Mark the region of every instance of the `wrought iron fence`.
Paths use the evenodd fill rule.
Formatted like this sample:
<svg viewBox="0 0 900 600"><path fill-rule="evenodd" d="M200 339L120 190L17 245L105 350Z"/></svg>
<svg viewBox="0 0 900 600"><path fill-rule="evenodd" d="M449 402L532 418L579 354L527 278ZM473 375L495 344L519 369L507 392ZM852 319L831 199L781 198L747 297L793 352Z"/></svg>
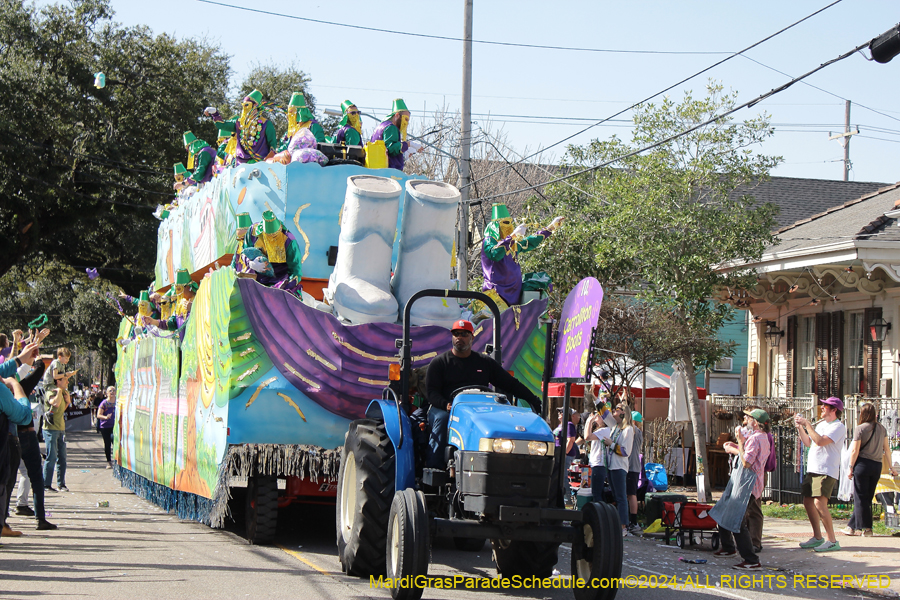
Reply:
<svg viewBox="0 0 900 600"><path fill-rule="evenodd" d="M795 414L800 413L812 419L815 415L816 401L815 397L778 397L756 396L731 396L714 394L710 396L711 423L709 429L709 442L714 443L722 432L733 436L734 428L742 422L744 410L750 407L759 407L766 411L770 416L773 427L785 422L792 426L789 421Z"/></svg>

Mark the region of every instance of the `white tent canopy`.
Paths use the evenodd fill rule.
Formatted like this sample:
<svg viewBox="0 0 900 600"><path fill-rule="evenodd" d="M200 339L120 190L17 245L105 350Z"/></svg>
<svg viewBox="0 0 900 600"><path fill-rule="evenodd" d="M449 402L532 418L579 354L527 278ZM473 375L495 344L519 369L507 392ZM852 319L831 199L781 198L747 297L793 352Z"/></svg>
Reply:
<svg viewBox="0 0 900 600"><path fill-rule="evenodd" d="M643 389L644 378L642 373L643 369L638 363L631 359L626 357L619 357L615 359L607 361L599 366L594 366L594 373L593 382L598 381L597 376L599 372L604 369L609 370L612 381L610 381L611 385L622 385L624 382L616 380L616 371L621 372L626 370L635 377L630 387L639 389ZM650 368L646 368L646 388L670 387L670 377L660 372Z"/></svg>

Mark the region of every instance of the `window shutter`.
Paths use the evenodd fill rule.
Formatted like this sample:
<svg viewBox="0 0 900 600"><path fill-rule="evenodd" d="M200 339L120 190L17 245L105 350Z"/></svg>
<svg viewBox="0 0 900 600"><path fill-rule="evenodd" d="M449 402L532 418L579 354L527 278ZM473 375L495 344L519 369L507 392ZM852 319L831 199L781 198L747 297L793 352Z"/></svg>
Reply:
<svg viewBox="0 0 900 600"><path fill-rule="evenodd" d="M788 397L792 397L796 396L795 381L794 375L796 371L796 365L797 353L796 349L797 343L797 336L798 320L796 315L787 317L787 349L785 358L786 364L786 387L785 392Z"/></svg>
<svg viewBox="0 0 900 600"><path fill-rule="evenodd" d="M841 397L842 393L842 375L843 371L842 366L843 330L843 311L837 311L830 314L831 320L831 338L829 362L830 374L830 395Z"/></svg>
<svg viewBox="0 0 900 600"><path fill-rule="evenodd" d="M879 391L881 359L882 342L876 342L872 339L871 332L869 325L873 320L882 318L882 307L871 307L864 310L863 324L863 328L865 343L865 352L864 375L866 395L870 397L875 397L879 395Z"/></svg>
<svg viewBox="0 0 900 600"><path fill-rule="evenodd" d="M831 319L829 314L823 313L816 314L816 328L815 335L816 339L815 350L816 362L815 393L820 398L824 398L830 396L829 379L829 353L831 340L830 329Z"/></svg>

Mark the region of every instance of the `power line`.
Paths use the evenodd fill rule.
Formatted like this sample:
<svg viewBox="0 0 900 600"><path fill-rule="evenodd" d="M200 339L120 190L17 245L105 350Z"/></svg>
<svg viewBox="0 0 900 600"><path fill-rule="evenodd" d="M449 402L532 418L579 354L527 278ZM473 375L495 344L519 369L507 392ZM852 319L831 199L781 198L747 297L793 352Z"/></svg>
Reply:
<svg viewBox="0 0 900 600"><path fill-rule="evenodd" d="M841 2L843 0L835 0L824 7L791 24L743 49L693 74L666 88L647 97L616 113L556 142L529 156L522 159L521 162L544 152L548 149L561 144L599 125L647 102L659 95L669 91L678 86L744 53L753 48L758 46ZM489 177L500 170L482 177ZM478 179L468 184L473 185ZM499 170L509 168L505 167Z"/></svg>
<svg viewBox="0 0 900 600"><path fill-rule="evenodd" d="M826 62L806 73L749 101L737 106L694 126L649 145L608 160L594 166L551 180L539 185L481 198L482 201L514 194L529 190L534 188L559 182L596 170L629 157L634 156L663 145L708 125L723 119L744 108L749 108L771 96L783 91L799 81L835 63L847 58L870 44L865 42L852 50Z"/></svg>
<svg viewBox="0 0 900 600"><path fill-rule="evenodd" d="M889 139L863 135L859 135L858 137L863 138L889 142L896 143L900 143L900 140L893 140ZM843 161L843 159L840 160Z"/></svg>
<svg viewBox="0 0 900 600"><path fill-rule="evenodd" d="M895 117L878 110L869 107L861 104L854 100L853 99L853 104L860 107L880 115L896 121L900 121L900 118ZM744 55L743 58L747 59L763 67L771 70L787 77L791 77L791 75L763 63L757 60ZM807 82L801 82L806 85L827 94L845 101L851 100Z"/></svg>
<svg viewBox="0 0 900 600"><path fill-rule="evenodd" d="M196 0L199 2L243 11L325 25L345 28L421 38L458 42L466 41L461 38L377 28L315 19L253 8L238 6L211 0ZM474 39L470 42L486 45L540 49L601 53L665 55L712 55L731 54L724 51L671 51L586 48L546 45L528 44Z"/></svg>

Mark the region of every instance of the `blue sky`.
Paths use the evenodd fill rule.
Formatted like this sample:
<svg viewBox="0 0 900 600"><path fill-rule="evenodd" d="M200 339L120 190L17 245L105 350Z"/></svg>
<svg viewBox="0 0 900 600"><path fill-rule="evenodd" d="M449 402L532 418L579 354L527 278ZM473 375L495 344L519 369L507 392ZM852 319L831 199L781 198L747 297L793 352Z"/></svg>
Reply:
<svg viewBox="0 0 900 600"><path fill-rule="evenodd" d="M336 108L346 98L382 116L395 97L403 97L417 117L444 104L456 110L461 99L462 43L340 28L236 10L192 0L111 0L119 23L144 26L180 37L204 37L218 42L231 57L238 82L254 62L296 63L309 74L319 109ZM483 124L491 114L495 129L502 126L514 151L545 147L721 59L724 55L677 55L580 52L474 44L473 59L473 119ZM735 52L829 4L829 0L756 1L668 0L517 2L474 0L474 40L606 49L708 52ZM899 181L900 121L900 57L883 66L856 55L811 77L808 82L853 102L851 121L862 133L851 140L852 181ZM736 116L747 119L764 110L771 115L777 134L759 150L785 158L773 175L841 180L843 151L838 141L828 141L828 132L843 131L844 100L800 83ZM747 53L751 59L795 77L884 32L900 20L897 1L845 0ZM339 2L222 0L226 3L319 20L458 38L462 36L464 1L346 0ZM688 89L700 94L710 76L739 92L739 100L748 100L786 82L789 78L740 56L668 93L677 100ZM594 128L571 140L578 144L615 134L629 138L628 122ZM550 151L560 156L565 148L559 145Z"/></svg>

